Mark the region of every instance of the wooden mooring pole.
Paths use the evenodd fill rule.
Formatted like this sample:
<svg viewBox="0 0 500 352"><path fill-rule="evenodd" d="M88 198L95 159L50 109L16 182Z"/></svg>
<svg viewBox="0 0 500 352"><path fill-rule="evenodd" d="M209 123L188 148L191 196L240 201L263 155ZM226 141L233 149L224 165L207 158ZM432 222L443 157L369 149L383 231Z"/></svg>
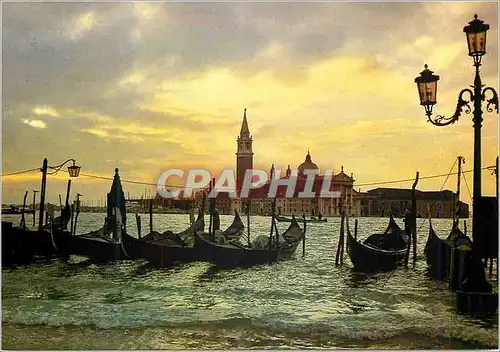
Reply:
<svg viewBox="0 0 500 352"><path fill-rule="evenodd" d="M274 228L275 214L275 199L273 199L272 202L272 207L271 212L272 216L271 223L271 228L269 236L269 242L268 240L269 246L269 262L272 262L272 241Z"/></svg>
<svg viewBox="0 0 500 352"><path fill-rule="evenodd" d="M302 257L305 257L305 249L306 233L307 223L306 218L304 213L303 215L303 227L304 227L303 231L302 246Z"/></svg>
<svg viewBox="0 0 500 352"><path fill-rule="evenodd" d="M26 191L24 197L23 203L22 212L21 224L20 224L22 228L26 228L25 213L26 204L26 200L28 195L28 191Z"/></svg>
<svg viewBox="0 0 500 352"><path fill-rule="evenodd" d="M246 214L247 216L247 242L249 248L251 246L250 233L250 208L251 206L250 199L248 199L247 204Z"/></svg>
<svg viewBox="0 0 500 352"><path fill-rule="evenodd" d="M344 211L341 211L341 219L340 232L338 245L336 254L336 258L335 265L339 265L343 263L343 255L340 254L343 253L344 239L344 227L345 215Z"/></svg>
<svg viewBox="0 0 500 352"><path fill-rule="evenodd" d="M137 227L138 234L138 238L141 239L142 235L141 237L141 220L140 216L136 213L135 215Z"/></svg>
<svg viewBox="0 0 500 352"><path fill-rule="evenodd" d="M71 218L70 231L71 235L75 235L73 233L74 215L74 204L75 203L71 204Z"/></svg>
<svg viewBox="0 0 500 352"><path fill-rule="evenodd" d="M355 219L355 226L354 233L354 237L357 241L357 235L358 223L358 219Z"/></svg>
<svg viewBox="0 0 500 352"><path fill-rule="evenodd" d="M411 220L411 224L413 251L413 266L415 267L416 262L417 258L417 237L416 231L417 233L416 224L417 209L416 198L416 187L418 183L419 179L419 173L417 170L415 180L412 186L412 207Z"/></svg>
<svg viewBox="0 0 500 352"><path fill-rule="evenodd" d="M149 229L150 227L150 233L153 232L153 210L152 212L153 205L153 201L154 200L150 199L149 204L149 218L150 224Z"/></svg>

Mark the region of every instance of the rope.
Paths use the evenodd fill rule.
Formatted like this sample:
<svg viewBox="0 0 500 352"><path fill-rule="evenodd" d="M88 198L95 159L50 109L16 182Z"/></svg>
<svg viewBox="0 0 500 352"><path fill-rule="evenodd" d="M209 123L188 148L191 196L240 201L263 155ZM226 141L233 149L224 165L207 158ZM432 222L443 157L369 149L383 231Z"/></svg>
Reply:
<svg viewBox="0 0 500 352"><path fill-rule="evenodd" d="M35 168L33 169L26 170L15 172L14 172L6 174L2 174L2 177L6 177L15 175L27 173L36 171L40 171L40 168Z"/></svg>
<svg viewBox="0 0 500 352"><path fill-rule="evenodd" d="M413 182L415 178L410 178L408 179L403 179L397 180L376 182L370 183L358 184L352 186L354 187L364 186L381 185L395 183ZM121 180L122 183L136 184L152 186L157 186L157 183L153 183L140 181L126 180ZM91 178L113 181L113 177L108 177L89 174L80 173L80 176ZM425 179L430 179L434 178L447 177L458 174L458 172L453 172L455 173L441 174L437 175L425 176L419 178L420 180ZM33 169L25 170L8 174L3 174L2 177L10 176L25 173L41 170L38 167ZM165 184L166 187L172 187L184 189L195 189L195 187L188 187L181 185ZM473 172L473 170L466 170L462 172L463 174ZM482 167L481 170L485 170L494 166ZM236 189L229 189L225 191L236 191ZM69 172L66 170L60 170L67 173ZM48 175L52 175L49 172Z"/></svg>
<svg viewBox="0 0 500 352"><path fill-rule="evenodd" d="M364 186L379 185L393 183L413 182L415 179L413 178L409 178L411 179L406 179L390 181L378 182L372 183L358 184L354 185L355 187ZM429 176L419 177L419 180L425 179L429 179L442 177L459 174L457 173L459 172L453 172L455 173L445 174L435 175ZM474 171L472 170L464 170L466 171L462 171L462 173L469 173ZM480 170L484 170L488 169L488 167L484 167Z"/></svg>
<svg viewBox="0 0 500 352"><path fill-rule="evenodd" d="M465 175L462 175L466 185L466 187L469 193L469 195L471 199L473 198L467 182L467 178L466 180Z"/></svg>
<svg viewBox="0 0 500 352"><path fill-rule="evenodd" d="M441 192L446 183L454 167L457 162L457 159L455 159L455 161L452 166L449 173L440 189Z"/></svg>

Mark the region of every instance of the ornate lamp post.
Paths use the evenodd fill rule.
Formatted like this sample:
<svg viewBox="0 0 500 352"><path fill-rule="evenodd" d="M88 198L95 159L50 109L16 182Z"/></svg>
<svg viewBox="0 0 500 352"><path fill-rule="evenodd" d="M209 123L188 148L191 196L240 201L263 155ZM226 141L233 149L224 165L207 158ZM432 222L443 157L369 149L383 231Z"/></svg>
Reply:
<svg viewBox="0 0 500 352"><path fill-rule="evenodd" d="M76 165L75 166L76 159L69 159L60 164L56 166L48 166L47 158L44 158L43 165L41 169L42 175L42 182L41 189L39 215L39 231L42 231L43 226L44 208L44 204L46 188L46 178L47 174L52 175L56 174L65 164L71 161L74 163L68 167L68 172L70 177L78 177L80 172L81 167ZM55 171L49 173L47 172L49 168Z"/></svg>
<svg viewBox="0 0 500 352"><path fill-rule="evenodd" d="M473 19L463 30L466 34L469 54L473 59L473 64L476 69L474 83L473 90L466 88L459 93L457 105L455 113L449 118L439 114L432 118L432 110L436 102L438 76L428 69L426 64L419 77L415 78L420 99L420 105L424 106L428 121L437 126L446 126L455 123L464 111L467 115L471 112L471 108L469 104L473 102L474 144L474 169L473 214L473 236L478 233L480 226L478 220L478 206L481 196L481 143L482 103L487 102L486 108L488 112L493 112L493 106L498 114L498 96L496 91L490 87L483 88L479 72L482 57L486 52L486 34L489 29L489 25L478 19L476 14ZM491 99L486 97L487 92L491 93ZM468 93L469 100L465 100L465 93Z"/></svg>

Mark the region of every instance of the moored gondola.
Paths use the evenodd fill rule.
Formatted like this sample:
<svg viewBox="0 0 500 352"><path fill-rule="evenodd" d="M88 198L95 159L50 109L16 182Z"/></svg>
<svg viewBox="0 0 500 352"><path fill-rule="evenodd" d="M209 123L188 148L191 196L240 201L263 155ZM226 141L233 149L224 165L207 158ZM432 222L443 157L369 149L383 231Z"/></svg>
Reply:
<svg viewBox="0 0 500 352"><path fill-rule="evenodd" d="M433 279L442 280L447 279L450 273L450 262L452 253L455 249L455 263L462 263L472 249L472 242L469 237L464 234L458 227L458 221L454 222L451 232L445 240L440 239L436 234L432 226L431 220L429 217L429 232L428 237L424 251L424 253L428 267L428 273Z"/></svg>
<svg viewBox="0 0 500 352"><path fill-rule="evenodd" d="M225 243L217 243L212 240L210 236L199 232L195 233L195 250L201 259L212 263L221 267L249 267L255 265L264 264L277 261L279 259L287 259L292 257L303 236L302 230L294 218L289 227L281 236L282 240L277 242L266 236L267 243L264 245L257 246L258 238L253 246L244 245L236 241Z"/></svg>
<svg viewBox="0 0 500 352"><path fill-rule="evenodd" d="M194 232L200 231L204 231L205 225L203 212L200 208L196 221L185 230L179 233L175 233L169 230L160 233L156 231L153 231L140 238L142 240L157 243L176 243L184 247L194 247Z"/></svg>
<svg viewBox="0 0 500 352"><path fill-rule="evenodd" d="M194 247L195 237L195 232L203 233L204 229L204 215L200 208L197 220L187 229L179 233L174 233L170 231L166 231L162 233L152 232L140 239L135 238L128 235L124 238L124 243L129 252L133 253L137 256L147 260L153 265L162 267L171 265L175 263L186 262L199 259L203 261L203 252L196 252ZM234 242L238 241L244 231L245 227L238 213L239 212L235 212L235 217L231 225L223 232L217 231L217 240L221 242Z"/></svg>
<svg viewBox="0 0 500 352"><path fill-rule="evenodd" d="M122 246L120 239L113 235L113 231L108 227L106 223L103 227L95 231L80 235L72 235L68 233L54 233L54 242L57 250L66 255L80 255L88 258L93 262L103 263L123 260L129 258ZM124 235L123 232L120 237Z"/></svg>
<svg viewBox="0 0 500 352"><path fill-rule="evenodd" d="M122 233L122 241L125 251L129 257L145 259L154 267L167 267L174 264L192 260L194 252L192 247L185 247L175 242L168 239L163 239L162 241L154 242L133 237L126 233Z"/></svg>
<svg viewBox="0 0 500 352"><path fill-rule="evenodd" d="M399 226L394 219L391 213L389 223L385 231L381 234L373 234L368 237L363 243L367 245L371 245L382 249L389 250L399 250L406 249L409 241L409 236Z"/></svg>
<svg viewBox="0 0 500 352"><path fill-rule="evenodd" d="M177 263L188 262L195 259L194 245L190 245L191 241L194 244L194 231L204 231L204 215L200 209L197 220L187 229L179 233L174 233L171 231L167 231L160 233L153 231L141 238L136 238L126 234L122 235L124 246L128 254L137 258L141 258L147 260L152 266L159 267L167 267Z"/></svg>
<svg viewBox="0 0 500 352"><path fill-rule="evenodd" d="M325 223L327 222L327 218L322 217L320 218L311 217L310 219L306 219L304 220L308 223ZM279 222L291 222L293 221L292 218L281 216L280 217L279 215L274 218ZM302 219L301 221L303 221Z"/></svg>
<svg viewBox="0 0 500 352"><path fill-rule="evenodd" d="M366 272L389 271L395 269L404 260L406 253L406 248L402 249L382 249L371 243L362 243L353 237L349 229L349 219L346 215L347 251L356 271ZM390 223L388 227L392 226Z"/></svg>
<svg viewBox="0 0 500 352"><path fill-rule="evenodd" d="M107 216L105 220L104 226L97 230L81 235L70 235L69 233L53 232L54 244L57 250L67 255L73 254L88 257L91 261L98 262L107 262L118 261L126 259L135 259L133 255L127 254L122 242L122 237L126 236L126 211L123 192L117 168L116 167L114 177L110 192L107 195L108 200L107 205Z"/></svg>

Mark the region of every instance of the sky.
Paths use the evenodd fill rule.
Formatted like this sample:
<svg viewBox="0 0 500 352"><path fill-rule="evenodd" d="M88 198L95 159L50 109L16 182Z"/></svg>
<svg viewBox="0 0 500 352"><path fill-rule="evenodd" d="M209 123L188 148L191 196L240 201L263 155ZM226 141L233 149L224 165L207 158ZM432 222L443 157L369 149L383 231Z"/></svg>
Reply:
<svg viewBox="0 0 500 352"><path fill-rule="evenodd" d="M284 171L289 163L294 168L303 162L308 149L319 168L354 173L355 188L364 191L378 187L362 184L413 178L418 170L421 177L448 173L459 154L465 157L465 171L473 168L473 134L471 113L449 127L437 127L427 123L414 80L426 63L440 78L435 112L449 116L454 112L459 91L473 83L474 72L463 28L476 14L490 26L481 72L483 83L498 89L498 5L494 3L348 3L344 2L284 3L261 2L185 3L108 2L104 3L2 3L3 75L2 174L41 167L44 156L52 166L74 157L83 174L112 177L117 166L122 179L156 184L160 174L168 169L206 168L216 175L222 170L236 167L236 143L245 107L253 141L254 167L269 171L272 162ZM2 177L2 203L21 203L25 190L40 189L41 172ZM498 117L487 112L484 105L482 136L482 166L494 165L498 150ZM82 193L84 201L97 203L110 189L111 181L82 176L72 181L72 194ZM56 204L58 194L65 194L68 173L62 172L48 177L47 200ZM419 181L418 190L456 189L456 176ZM483 171L483 191L485 195L495 195L495 180L490 171ZM156 188L123 182L124 191L135 197ZM411 189L412 181L382 186ZM462 199L470 204L469 192L462 181ZM472 172L466 174L467 186L473 192Z"/></svg>

